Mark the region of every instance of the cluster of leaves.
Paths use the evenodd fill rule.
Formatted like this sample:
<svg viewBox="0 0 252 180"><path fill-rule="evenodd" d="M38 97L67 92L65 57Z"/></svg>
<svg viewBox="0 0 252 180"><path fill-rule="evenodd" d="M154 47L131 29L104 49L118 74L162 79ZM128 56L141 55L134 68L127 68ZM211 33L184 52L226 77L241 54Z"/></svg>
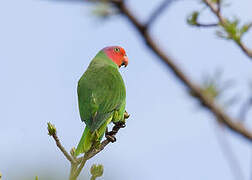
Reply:
<svg viewBox="0 0 252 180"><path fill-rule="evenodd" d="M92 12L93 12L93 14L100 18L106 19L112 16L113 15L118 14L117 8L116 10L112 5L111 7L111 5L108 1L104 0L102 1L100 1L96 3L95 7Z"/></svg>
<svg viewBox="0 0 252 180"><path fill-rule="evenodd" d="M216 33L219 37L230 40L233 40L239 44L241 43L241 40L244 34L248 32L252 25L252 23L247 23L243 25L239 25L241 24L238 18L233 18L233 20L225 19L223 19L223 22L219 22L214 25L218 26L220 28ZM201 24L199 21L200 12L198 11L194 11L189 15L187 19L187 23L192 26L201 26ZM223 2L219 0L211 0L211 3L216 6L217 6L218 3L221 3ZM204 25L207 26L207 25L208 24Z"/></svg>
<svg viewBox="0 0 252 180"><path fill-rule="evenodd" d="M231 39L237 42L238 43L242 42L241 41L242 36L251 28L252 24L252 23L248 23L241 26L239 26L240 22L238 19L231 20L225 19L225 22L221 24L222 29L217 31L217 35L222 38L227 39Z"/></svg>
<svg viewBox="0 0 252 180"><path fill-rule="evenodd" d="M222 76L221 71L215 71L217 72L213 75L206 75L203 79L201 84L200 87L202 94L203 94L211 100L214 101L218 100L223 102L220 104L223 104L225 108L226 107L233 104L237 101L237 97L235 96L234 96L229 99L225 99L225 101L222 97L225 93L223 92L225 92L231 88L234 84L234 81L230 80L227 80L223 81L221 77ZM194 97L197 96L191 92L190 91L190 95Z"/></svg>

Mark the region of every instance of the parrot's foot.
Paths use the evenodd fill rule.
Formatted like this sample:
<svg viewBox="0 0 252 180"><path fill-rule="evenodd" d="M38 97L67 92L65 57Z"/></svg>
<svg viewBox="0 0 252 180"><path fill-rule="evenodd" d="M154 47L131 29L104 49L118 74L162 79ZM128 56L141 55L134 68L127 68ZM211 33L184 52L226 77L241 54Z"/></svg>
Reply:
<svg viewBox="0 0 252 180"><path fill-rule="evenodd" d="M128 119L130 116L131 115L127 113L129 112L125 111L124 114L124 119Z"/></svg>
<svg viewBox="0 0 252 180"><path fill-rule="evenodd" d="M116 132L117 133L120 128L125 128L126 126L125 122L119 121L120 122L115 122L114 125L115 125L112 130L112 131L115 130Z"/></svg>
<svg viewBox="0 0 252 180"><path fill-rule="evenodd" d="M115 136L106 134L105 136L109 142L113 143L116 142L116 137Z"/></svg>
<svg viewBox="0 0 252 180"><path fill-rule="evenodd" d="M108 141L114 143L116 141L115 134L114 135L113 130L109 132L107 127L106 129L105 136Z"/></svg>
<svg viewBox="0 0 252 180"><path fill-rule="evenodd" d="M118 132L120 128L125 128L126 126L124 122L116 122L115 124L114 122L114 127L111 129L113 130L108 132L108 128L106 128L105 136L107 139L109 141L113 143L116 141L116 137L115 136L117 132Z"/></svg>

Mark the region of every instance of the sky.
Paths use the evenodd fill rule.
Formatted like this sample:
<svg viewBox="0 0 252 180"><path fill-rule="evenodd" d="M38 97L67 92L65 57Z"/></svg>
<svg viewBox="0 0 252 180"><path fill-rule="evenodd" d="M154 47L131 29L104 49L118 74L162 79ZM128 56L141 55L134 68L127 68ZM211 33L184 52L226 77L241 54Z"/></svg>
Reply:
<svg viewBox="0 0 252 180"><path fill-rule="evenodd" d="M87 180L90 176L88 169L95 163L104 165L104 174L100 179L112 179L129 180L142 179L205 180L220 179L231 180L235 177L218 142L218 130L215 119L210 113L199 106L198 102L190 97L187 90L161 62L147 49L139 35L123 16L115 16L103 21L92 14L93 5L80 2L70 3L53 0L2 0L0 4L0 80L1 84L0 93L0 171L3 175L3 180L13 180L23 178L32 179L36 176L49 179L68 179L70 165L57 148L53 140L47 135L46 122L55 123L61 143L69 150L77 145L85 126L80 120L77 103L77 83L91 60L99 50L108 45L120 45L124 47L130 60L128 67L120 70L125 81L127 92L127 110L131 115L127 123L127 127L117 134L117 142L108 146L100 153L89 161L81 175ZM196 82L201 82L205 74L215 74L217 69L223 70L223 77L218 77L222 83L230 79L234 80L234 87L225 93L224 100L238 94L239 100L237 104L227 110L231 116L237 117L240 105L250 94L247 83L251 80L251 74L252 63L240 50L234 43L216 38L215 29L199 29L190 27L186 23L186 18L192 11L203 9L197 0L182 0L172 4L153 25L150 30L151 34L165 52L176 60L176 64L192 79ZM251 167L251 144L229 131L224 131L239 162L244 178L248 180ZM252 21L251 0L235 1L230 1L230 6L225 7L224 14L230 17L239 17L244 22ZM151 1L138 1L128 0L127 4L142 22L146 21L154 8L158 6L161 0ZM202 22L216 21L205 9L201 18ZM244 37L245 44L252 48L252 31ZM252 114L248 113L248 119Z"/></svg>

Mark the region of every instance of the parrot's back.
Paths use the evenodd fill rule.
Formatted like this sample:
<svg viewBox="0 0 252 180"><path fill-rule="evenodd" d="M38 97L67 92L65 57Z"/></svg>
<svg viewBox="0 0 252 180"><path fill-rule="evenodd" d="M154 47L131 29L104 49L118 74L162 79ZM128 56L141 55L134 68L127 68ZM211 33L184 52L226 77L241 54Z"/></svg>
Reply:
<svg viewBox="0 0 252 180"><path fill-rule="evenodd" d="M120 113L119 119L123 117L122 113L124 113L125 109L125 104L126 92L124 82L118 70L118 66L108 58L104 52L99 52L96 56L91 62L87 70L80 79L78 83L78 90L77 88L78 96L79 110L80 112L81 120L85 122L87 127L89 128L91 132L97 129L103 124L105 123L107 119L113 116L116 111L119 111Z"/></svg>

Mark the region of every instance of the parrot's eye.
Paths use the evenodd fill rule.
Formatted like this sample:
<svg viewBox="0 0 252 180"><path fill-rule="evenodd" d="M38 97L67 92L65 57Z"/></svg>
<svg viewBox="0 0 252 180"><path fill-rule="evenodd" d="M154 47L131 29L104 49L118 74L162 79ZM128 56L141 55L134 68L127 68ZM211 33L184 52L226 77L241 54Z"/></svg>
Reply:
<svg viewBox="0 0 252 180"><path fill-rule="evenodd" d="M121 50L118 48L114 48L115 53L116 52L119 52Z"/></svg>

